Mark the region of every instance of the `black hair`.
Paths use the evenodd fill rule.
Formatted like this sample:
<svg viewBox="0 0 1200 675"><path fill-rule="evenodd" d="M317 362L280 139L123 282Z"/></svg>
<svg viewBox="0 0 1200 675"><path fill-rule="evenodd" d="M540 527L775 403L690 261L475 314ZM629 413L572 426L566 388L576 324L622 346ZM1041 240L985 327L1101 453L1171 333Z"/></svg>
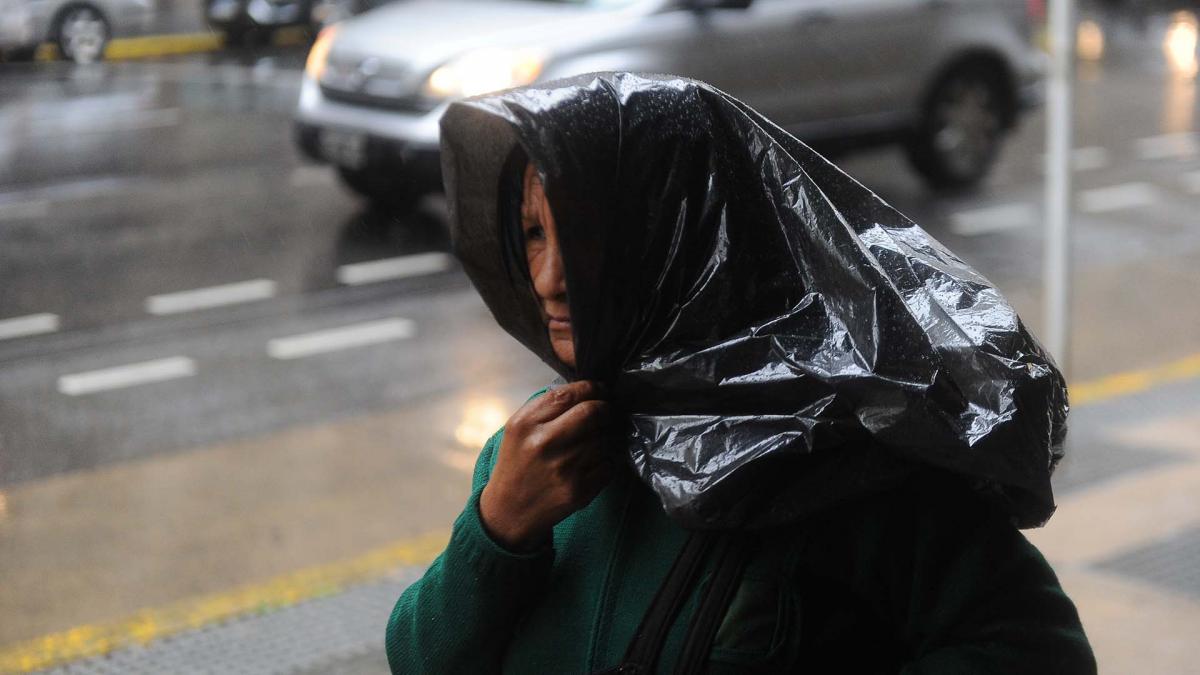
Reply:
<svg viewBox="0 0 1200 675"><path fill-rule="evenodd" d="M507 274L514 283L532 283L525 254L525 244L522 223L522 208L524 196L524 177L529 158L523 147L518 143L509 154L502 167L498 183L498 198L497 237L500 243L502 261Z"/></svg>

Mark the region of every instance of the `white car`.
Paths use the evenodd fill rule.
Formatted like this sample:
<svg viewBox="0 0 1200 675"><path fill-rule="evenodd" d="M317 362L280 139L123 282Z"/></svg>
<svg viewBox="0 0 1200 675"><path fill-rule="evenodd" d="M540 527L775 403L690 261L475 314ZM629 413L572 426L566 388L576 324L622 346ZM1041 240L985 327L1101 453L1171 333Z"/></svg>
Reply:
<svg viewBox="0 0 1200 675"><path fill-rule="evenodd" d="M0 0L0 52L7 54L30 55L41 42L55 43L64 58L80 63L88 63L101 59L109 40L116 35L142 33L148 30L154 17L154 0Z"/></svg>
<svg viewBox="0 0 1200 675"><path fill-rule="evenodd" d="M296 115L296 140L307 156L334 164L347 186L374 200L401 203L439 186L438 121L450 101L460 97L591 71L619 70L677 74L708 82L741 99L804 140L820 145L901 142L914 168L933 186L959 188L975 185L991 167L1005 132L1016 123L1021 110L1037 102L1045 57L1032 43L1044 6L1037 0L411 0L376 9L324 30L311 49Z"/></svg>

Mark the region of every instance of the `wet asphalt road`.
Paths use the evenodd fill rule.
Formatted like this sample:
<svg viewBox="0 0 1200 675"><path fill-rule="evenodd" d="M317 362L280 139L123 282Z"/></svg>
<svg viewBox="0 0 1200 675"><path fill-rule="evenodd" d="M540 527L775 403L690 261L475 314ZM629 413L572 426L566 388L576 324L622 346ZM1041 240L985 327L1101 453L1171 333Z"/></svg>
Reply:
<svg viewBox="0 0 1200 675"><path fill-rule="evenodd" d="M293 147L290 124L303 54L283 51L75 68L59 64L9 65L0 70L0 320L40 316L47 333L0 339L0 487L124 460L184 450L373 410L389 410L489 381L501 387L532 386L550 374L499 332L452 260L433 273L363 284L346 284L346 265L448 251L443 204L431 198L419 213L400 216L372 211L337 184L329 168L307 164ZM1200 311L1192 298L1200 252L1200 143L1195 136L1196 79L1174 74L1159 45L1168 20L1165 15L1137 25L1113 24L1102 62L1080 64L1076 118L1076 278L1080 285L1073 378L1093 378L1200 350ZM975 193L945 197L925 191L896 150L885 149L836 159L847 170L937 236L1009 294L1029 324L1039 326L1042 117L1039 111L1027 117L1011 139L993 176ZM371 345L288 360L273 352L272 341L319 331L369 326L400 332ZM154 297L243 282L261 298L230 306L164 315L153 314ZM164 382L72 395L72 375L148 361L164 367Z"/></svg>

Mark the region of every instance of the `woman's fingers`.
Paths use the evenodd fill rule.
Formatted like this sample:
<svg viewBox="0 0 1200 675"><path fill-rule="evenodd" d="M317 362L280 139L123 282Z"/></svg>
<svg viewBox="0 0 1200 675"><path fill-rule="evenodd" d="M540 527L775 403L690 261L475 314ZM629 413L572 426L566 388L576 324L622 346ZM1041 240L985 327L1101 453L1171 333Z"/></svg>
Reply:
<svg viewBox="0 0 1200 675"><path fill-rule="evenodd" d="M600 398L600 388L596 383L589 381L576 381L551 390L530 402L519 411L522 421L534 424L543 424L557 418L581 402Z"/></svg>
<svg viewBox="0 0 1200 675"><path fill-rule="evenodd" d="M488 531L502 543L521 546L544 539L551 528L571 513L589 503L609 481L612 462L606 429L609 405L598 397L604 392L593 382L580 381L563 386L527 403L508 422L495 466L480 502L480 514Z"/></svg>
<svg viewBox="0 0 1200 675"><path fill-rule="evenodd" d="M600 437L609 419L609 403L599 400L586 400L578 403L554 419L541 425L541 430L545 437L548 450L555 451L563 450L593 437Z"/></svg>

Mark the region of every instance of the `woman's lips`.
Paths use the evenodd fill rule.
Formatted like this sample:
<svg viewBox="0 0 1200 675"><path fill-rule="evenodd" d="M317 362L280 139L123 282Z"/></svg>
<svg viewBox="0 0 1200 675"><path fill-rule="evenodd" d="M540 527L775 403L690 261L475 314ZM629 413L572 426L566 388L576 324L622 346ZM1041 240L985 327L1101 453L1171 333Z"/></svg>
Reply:
<svg viewBox="0 0 1200 675"><path fill-rule="evenodd" d="M570 319L568 318L562 318L553 316L549 316L547 321L548 329L551 331L569 331L571 326Z"/></svg>

